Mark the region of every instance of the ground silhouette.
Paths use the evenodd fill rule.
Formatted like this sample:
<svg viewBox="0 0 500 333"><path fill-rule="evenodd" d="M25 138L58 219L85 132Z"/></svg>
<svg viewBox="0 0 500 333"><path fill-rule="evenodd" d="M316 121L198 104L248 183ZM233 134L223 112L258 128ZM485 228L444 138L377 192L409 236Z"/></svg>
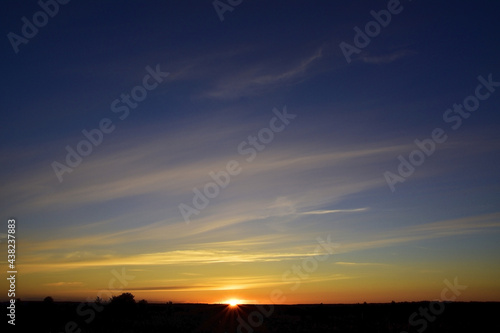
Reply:
<svg viewBox="0 0 500 333"><path fill-rule="evenodd" d="M170 302L161 304L149 303L144 300L136 302L132 294L124 293L105 302L98 299L94 302L85 303L48 301L36 302L19 301L16 305L16 330L43 332L99 333L126 332L200 332L282 332L286 333L303 332L395 332L422 333L467 331L472 332L488 331L500 333L500 323L495 319L500 310L500 303L459 302L451 303L412 302L380 304L352 304L280 305L269 306L243 305L233 307L223 304L177 304Z"/></svg>

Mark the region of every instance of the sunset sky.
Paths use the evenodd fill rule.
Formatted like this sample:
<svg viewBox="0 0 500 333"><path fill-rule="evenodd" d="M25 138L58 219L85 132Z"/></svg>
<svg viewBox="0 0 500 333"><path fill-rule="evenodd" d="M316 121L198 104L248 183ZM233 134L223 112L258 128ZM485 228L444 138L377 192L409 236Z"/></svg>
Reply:
<svg viewBox="0 0 500 333"><path fill-rule="evenodd" d="M500 3L493 1L392 1L245 1L220 14L210 0L172 1L72 1L63 5L26 41L13 46L11 32L23 39L23 16L31 23L41 9L37 1L5 1L0 22L3 34L1 71L2 75L0 194L2 268L7 271L7 219L17 219L17 298L39 301L50 294L56 301L93 299L128 292L151 302L224 302L233 298L248 303L271 303L278 292L280 303L345 303L438 300L449 282L465 286L456 301L500 301L500 46ZM366 41L354 36L383 10L391 15ZM340 45L357 48L346 58ZM7 282L3 278L1 300L7 299ZM67 157L69 150L87 155Z"/></svg>

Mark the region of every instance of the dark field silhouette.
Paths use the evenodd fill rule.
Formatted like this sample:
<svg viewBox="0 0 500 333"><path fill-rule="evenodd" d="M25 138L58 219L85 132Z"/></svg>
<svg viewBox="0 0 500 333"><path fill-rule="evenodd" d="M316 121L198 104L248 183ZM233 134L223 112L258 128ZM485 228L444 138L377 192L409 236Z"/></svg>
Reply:
<svg viewBox="0 0 500 333"><path fill-rule="evenodd" d="M131 294L123 294L104 304L99 301L86 303L66 302L16 302L16 331L31 332L69 332L73 333L98 332L200 332L282 332L286 333L301 332L430 332L500 332L500 324L496 318L500 310L500 303L432 303L424 302L377 304L297 305L240 305L234 308L224 304L152 304L142 301L136 302Z"/></svg>

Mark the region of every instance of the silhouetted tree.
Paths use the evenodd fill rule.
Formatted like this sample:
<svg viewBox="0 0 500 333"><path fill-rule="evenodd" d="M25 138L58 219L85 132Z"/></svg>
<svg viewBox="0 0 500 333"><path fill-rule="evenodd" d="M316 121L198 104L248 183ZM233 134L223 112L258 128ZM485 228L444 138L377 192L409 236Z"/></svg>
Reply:
<svg viewBox="0 0 500 333"><path fill-rule="evenodd" d="M113 318L117 318L120 316L125 316L129 320L133 320L136 314L137 304L134 298L134 295L130 293L123 293L120 295L111 297L108 305L107 306L109 310L109 315Z"/></svg>
<svg viewBox="0 0 500 333"><path fill-rule="evenodd" d="M129 293L122 293L121 295L117 296L112 296L110 304L113 305L132 305L136 303L134 299L135 296L133 294Z"/></svg>
<svg viewBox="0 0 500 333"><path fill-rule="evenodd" d="M145 315L147 311L148 307L148 302L144 299L143 299L137 302L137 310L141 315Z"/></svg>
<svg viewBox="0 0 500 333"><path fill-rule="evenodd" d="M48 296L44 298L43 302L47 304L52 304L54 303L54 299L50 296Z"/></svg>

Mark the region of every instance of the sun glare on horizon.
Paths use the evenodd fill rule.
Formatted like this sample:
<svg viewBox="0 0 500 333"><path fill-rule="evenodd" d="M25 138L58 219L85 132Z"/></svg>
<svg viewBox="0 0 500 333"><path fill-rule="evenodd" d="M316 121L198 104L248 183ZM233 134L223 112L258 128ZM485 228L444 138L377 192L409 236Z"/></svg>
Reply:
<svg viewBox="0 0 500 333"><path fill-rule="evenodd" d="M241 305L241 300L235 299L230 299L224 302L226 303L231 307L237 307L240 303Z"/></svg>

